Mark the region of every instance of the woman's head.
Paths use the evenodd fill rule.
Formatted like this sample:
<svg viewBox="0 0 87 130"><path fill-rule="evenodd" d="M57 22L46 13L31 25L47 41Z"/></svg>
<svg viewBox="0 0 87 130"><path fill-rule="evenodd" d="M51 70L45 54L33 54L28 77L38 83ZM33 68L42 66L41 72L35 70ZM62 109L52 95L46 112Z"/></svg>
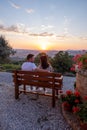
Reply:
<svg viewBox="0 0 87 130"><path fill-rule="evenodd" d="M49 67L48 58L47 60L47 55L42 55L40 58L41 65L42 69L45 69Z"/></svg>

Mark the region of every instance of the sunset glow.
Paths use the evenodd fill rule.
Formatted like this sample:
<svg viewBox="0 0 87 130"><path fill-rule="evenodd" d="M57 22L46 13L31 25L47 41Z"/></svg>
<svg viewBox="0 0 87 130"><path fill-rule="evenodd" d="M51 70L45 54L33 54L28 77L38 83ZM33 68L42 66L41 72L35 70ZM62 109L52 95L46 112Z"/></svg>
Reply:
<svg viewBox="0 0 87 130"><path fill-rule="evenodd" d="M10 45L14 48L24 49L28 49L39 50L37 49L44 50L58 50L77 49L87 49L87 18L86 14L87 10L87 0L43 0L45 1L40 0L28 1L20 0L22 1L14 0L10 0L10 2L5 0L1 1L0 0L0 5L1 9L0 14L0 35L4 35L8 41Z"/></svg>
<svg viewBox="0 0 87 130"><path fill-rule="evenodd" d="M43 50L47 50L46 44L45 46L43 43L41 49Z"/></svg>

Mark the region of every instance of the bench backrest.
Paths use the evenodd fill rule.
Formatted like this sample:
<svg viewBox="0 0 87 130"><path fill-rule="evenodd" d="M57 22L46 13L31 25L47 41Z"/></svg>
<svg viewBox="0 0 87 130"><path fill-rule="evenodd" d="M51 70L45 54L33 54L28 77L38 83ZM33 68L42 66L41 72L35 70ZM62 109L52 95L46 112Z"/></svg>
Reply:
<svg viewBox="0 0 87 130"><path fill-rule="evenodd" d="M14 71L13 74L13 80L15 84L22 85L20 84L28 85L37 86L41 87L52 88L53 86L57 88L61 88L62 84L62 75L60 73L56 73L44 72L28 71L24 71L20 70L18 71Z"/></svg>

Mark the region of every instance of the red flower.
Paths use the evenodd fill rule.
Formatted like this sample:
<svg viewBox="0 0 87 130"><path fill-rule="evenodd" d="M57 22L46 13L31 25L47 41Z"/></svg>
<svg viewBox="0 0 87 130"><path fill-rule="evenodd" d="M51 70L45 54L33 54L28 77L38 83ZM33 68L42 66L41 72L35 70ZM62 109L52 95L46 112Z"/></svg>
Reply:
<svg viewBox="0 0 87 130"><path fill-rule="evenodd" d="M85 96L84 99L87 100L87 96Z"/></svg>
<svg viewBox="0 0 87 130"><path fill-rule="evenodd" d="M71 90L67 90L66 93L67 95L71 95L72 93L72 91Z"/></svg>
<svg viewBox="0 0 87 130"><path fill-rule="evenodd" d="M76 98L75 103L79 103L79 100L77 99Z"/></svg>
<svg viewBox="0 0 87 130"><path fill-rule="evenodd" d="M75 68L73 67L70 68L71 71L75 71Z"/></svg>
<svg viewBox="0 0 87 130"><path fill-rule="evenodd" d="M70 104L66 101L61 104L64 106L64 110L66 110L70 111Z"/></svg>
<svg viewBox="0 0 87 130"><path fill-rule="evenodd" d="M70 107L68 106L70 106L68 102L66 101L65 101L61 104L64 106Z"/></svg>
<svg viewBox="0 0 87 130"><path fill-rule="evenodd" d="M75 91L74 94L77 98L78 97L80 96L80 93L77 91Z"/></svg>
<svg viewBox="0 0 87 130"><path fill-rule="evenodd" d="M87 59L85 61L87 64Z"/></svg>
<svg viewBox="0 0 87 130"><path fill-rule="evenodd" d="M79 54L75 56L74 55L73 61L78 62L78 59L82 56Z"/></svg>
<svg viewBox="0 0 87 130"><path fill-rule="evenodd" d="M80 108L78 107L73 107L72 111L74 112L72 113L76 113L80 111Z"/></svg>
<svg viewBox="0 0 87 130"><path fill-rule="evenodd" d="M82 64L83 66L82 62L79 62L78 64L78 68L82 68Z"/></svg>

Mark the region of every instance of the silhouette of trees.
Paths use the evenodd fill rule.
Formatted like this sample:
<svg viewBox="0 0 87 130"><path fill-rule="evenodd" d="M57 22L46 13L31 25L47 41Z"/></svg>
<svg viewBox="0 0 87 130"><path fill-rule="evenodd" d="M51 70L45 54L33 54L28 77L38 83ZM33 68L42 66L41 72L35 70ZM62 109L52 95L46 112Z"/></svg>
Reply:
<svg viewBox="0 0 87 130"><path fill-rule="evenodd" d="M56 54L55 55L53 58L51 62L53 67L54 67L55 71L58 72L65 73L66 72L70 72L70 69L73 63L72 60L72 56L69 55L68 52L60 51Z"/></svg>
<svg viewBox="0 0 87 130"><path fill-rule="evenodd" d="M4 36L0 36L0 63L1 63L5 62L9 60L9 56L11 55L15 55L13 54L16 53L9 44L7 40L6 40Z"/></svg>

